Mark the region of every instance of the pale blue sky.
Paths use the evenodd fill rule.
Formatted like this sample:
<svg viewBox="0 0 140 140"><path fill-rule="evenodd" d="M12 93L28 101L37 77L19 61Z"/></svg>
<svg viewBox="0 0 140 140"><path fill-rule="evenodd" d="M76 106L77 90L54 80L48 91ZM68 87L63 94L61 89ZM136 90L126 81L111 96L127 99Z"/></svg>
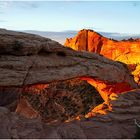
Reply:
<svg viewBox="0 0 140 140"><path fill-rule="evenodd" d="M112 2L98 1L100 2L92 1L89 2L85 1L66 1L68 2L60 1L55 1L51 2L47 1L23 1L4 1L0 1L0 28L4 28L14 30L31 30L50 31L54 31L75 30L79 30L85 28L89 28L93 29L97 31L111 32L128 33L140 34L140 1L134 2L124 2L120 1Z"/></svg>

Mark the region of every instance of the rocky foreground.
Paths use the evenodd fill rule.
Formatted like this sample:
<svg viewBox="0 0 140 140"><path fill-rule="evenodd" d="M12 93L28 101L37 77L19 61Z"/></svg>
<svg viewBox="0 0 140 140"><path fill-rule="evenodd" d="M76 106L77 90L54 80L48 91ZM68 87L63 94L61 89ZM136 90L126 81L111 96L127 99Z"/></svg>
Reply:
<svg viewBox="0 0 140 140"><path fill-rule="evenodd" d="M107 111L109 112L105 115L98 115L92 118L80 120L81 121L73 121L65 123L46 124L42 122L38 119L28 119L16 114L17 113L12 113L8 110L5 108L0 107L0 128L1 126L0 134L0 138L66 138L70 138L74 139L75 138L80 139L85 138L83 139L90 138L110 138L117 139L117 138L121 139L134 138L137 131L137 127L135 123L135 120L140 123L140 90L136 90L134 91L133 91L121 94L114 100L110 102L112 106L112 111Z"/></svg>
<svg viewBox="0 0 140 140"><path fill-rule="evenodd" d="M35 35L16 32L1 29L0 32L0 97L1 102L0 115L0 122L1 129L0 134L0 138L134 138L136 131L135 121L140 121L140 107L139 100L140 93L138 85L134 80L132 75L126 64L114 61L95 53L75 51L73 49L65 47L50 39ZM101 96L104 100L104 104L101 98ZM88 94L94 95L90 97Z"/></svg>

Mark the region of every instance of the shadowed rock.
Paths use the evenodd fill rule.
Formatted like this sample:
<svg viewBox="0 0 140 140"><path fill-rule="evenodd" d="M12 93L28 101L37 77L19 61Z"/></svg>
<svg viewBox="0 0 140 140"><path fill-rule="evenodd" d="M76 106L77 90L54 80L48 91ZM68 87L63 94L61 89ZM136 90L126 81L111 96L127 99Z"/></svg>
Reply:
<svg viewBox="0 0 140 140"><path fill-rule="evenodd" d="M6 109L1 107L0 110L0 125L1 129L0 134L0 138L67 138L65 139L72 138L96 138L96 139L100 138L109 139L107 138L114 139L118 139L116 138L122 139L126 138L125 139L129 138L130 139L135 137L137 127L134 120L137 120L137 122L140 122L140 101L139 103L140 95L140 90L133 90L135 91L131 91L121 94L120 94L114 99L116 100L112 99L111 98L110 103L112 107L112 111L106 108L106 110L108 110L108 114L104 115L96 114L95 118L90 118L86 120L74 121L66 123L62 123L46 124L37 119L28 119L18 115L14 113L9 113L11 112Z"/></svg>
<svg viewBox="0 0 140 140"><path fill-rule="evenodd" d="M12 87L0 87L0 106L2 106L6 107L11 111L15 111L18 103L19 97L20 99L21 89L20 88Z"/></svg>
<svg viewBox="0 0 140 140"><path fill-rule="evenodd" d="M32 118L39 117L46 122L61 121L66 121L74 119L79 115L83 115L83 116L96 106L104 102L103 101L103 100L95 88L85 81L81 80L78 78L75 79L56 82L55 82L48 84L41 85L41 84L30 86L28 86L23 89L22 96L19 101L18 104L16 111L17 112L29 118Z"/></svg>

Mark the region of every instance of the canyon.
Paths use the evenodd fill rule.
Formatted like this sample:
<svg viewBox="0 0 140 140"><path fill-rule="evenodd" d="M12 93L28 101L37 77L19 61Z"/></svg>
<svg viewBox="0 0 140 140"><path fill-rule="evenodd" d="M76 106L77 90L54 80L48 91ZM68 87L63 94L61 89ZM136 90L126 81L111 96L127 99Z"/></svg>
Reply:
<svg viewBox="0 0 140 140"><path fill-rule="evenodd" d="M101 36L99 34L89 30L81 30L74 39L67 39L64 46L50 39L36 35L31 34L0 29L0 97L1 102L0 113L0 125L2 129L0 132L0 138L134 138L137 131L135 121L140 121L140 106L139 101L140 97L139 80L139 39L135 40L122 41L118 42ZM125 41L126 45L122 45Z"/></svg>

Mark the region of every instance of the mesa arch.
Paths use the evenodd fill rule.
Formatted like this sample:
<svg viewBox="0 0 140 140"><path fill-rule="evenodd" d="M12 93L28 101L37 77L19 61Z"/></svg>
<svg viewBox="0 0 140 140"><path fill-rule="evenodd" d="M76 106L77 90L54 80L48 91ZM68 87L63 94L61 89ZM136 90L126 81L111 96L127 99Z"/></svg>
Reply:
<svg viewBox="0 0 140 140"><path fill-rule="evenodd" d="M85 52L81 52L75 51L69 48L64 47L58 43L47 38L44 38L40 36L29 34L4 30L0 30L0 72L1 70L0 77L0 86L2 87L6 86L10 87L14 86L21 87L38 84L47 84L52 82L57 81L65 80L79 77L80 78L85 79L94 86L96 87L105 101L107 100L109 95L113 93L119 93L133 89L137 88L137 84L134 81L132 76L127 68L123 63L115 62L100 55L93 53Z"/></svg>
<svg viewBox="0 0 140 140"><path fill-rule="evenodd" d="M5 30L0 30L0 87L14 87L35 86L37 83L39 87L42 88L51 82L56 81L70 79L76 77L86 78L87 81L105 85L101 90L102 95L110 94L115 92L115 88L120 94L120 85L127 88L123 88L121 92L128 90L137 88L137 84L134 82L133 78L124 64L112 61L101 56L97 54L93 54L85 52L77 52L70 49L64 47L56 42L49 39L43 38L39 36L21 33L14 32ZM68 123L63 123L60 125L52 126L38 121L25 118L24 119L19 116L15 113L11 113L6 109L0 108L0 118L2 127L4 126L0 134L4 138L133 138L136 131L135 125L133 119L139 120L140 116L139 111L139 106L140 90L134 90L118 95L117 99L110 102L112 106L114 112L109 111L108 114L100 116L96 116L93 118L89 118L89 120L80 121L76 121Z"/></svg>

